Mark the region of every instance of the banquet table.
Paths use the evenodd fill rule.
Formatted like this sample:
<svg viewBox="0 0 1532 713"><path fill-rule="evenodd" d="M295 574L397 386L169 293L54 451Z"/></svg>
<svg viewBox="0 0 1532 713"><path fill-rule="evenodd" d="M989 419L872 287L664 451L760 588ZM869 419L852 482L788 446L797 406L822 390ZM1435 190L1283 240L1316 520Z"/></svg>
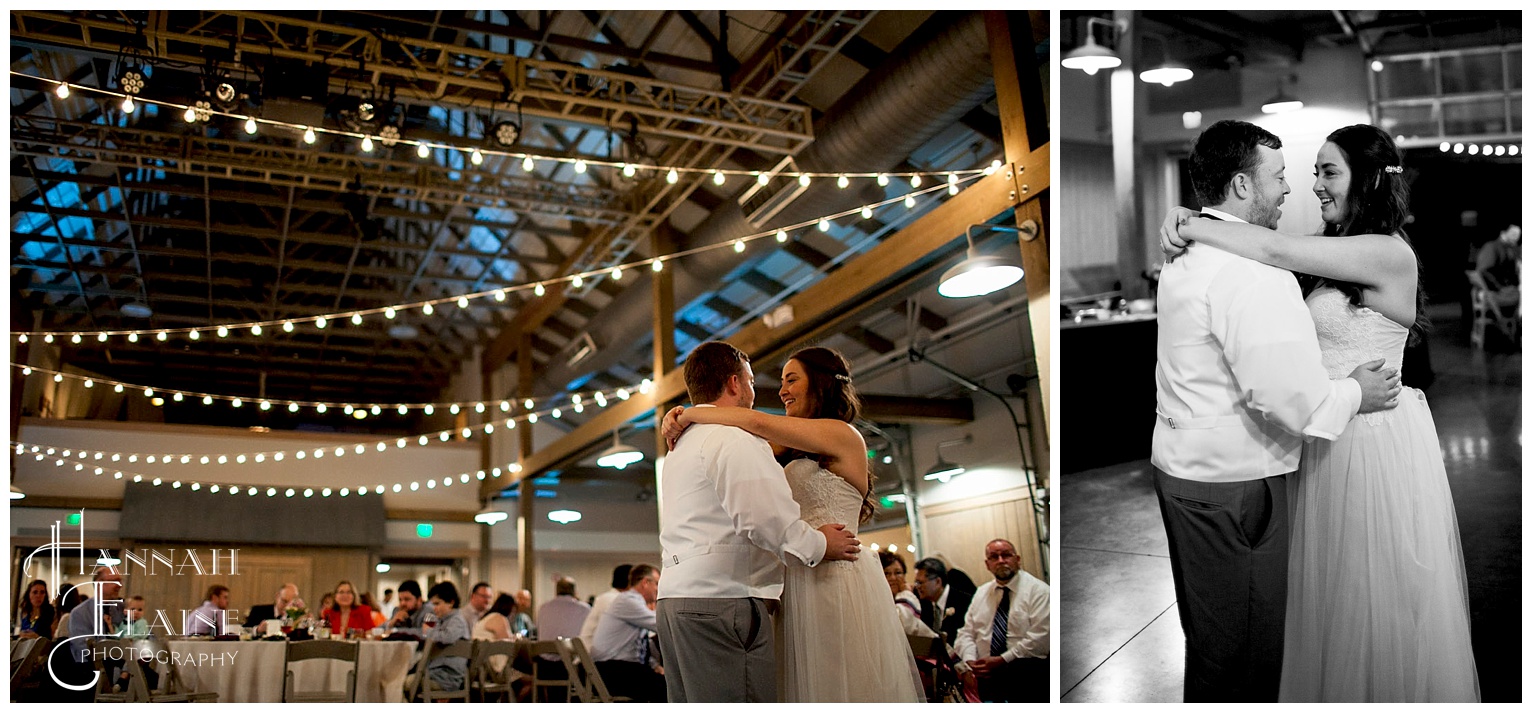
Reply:
<svg viewBox="0 0 1532 713"><path fill-rule="evenodd" d="M220 702L282 702L284 688L285 642L177 640L169 642L170 650L181 657L181 674L186 683L199 691L218 691ZM403 683L417 644L405 641L362 641L357 662L356 702L403 702ZM305 660L292 664L296 690L344 689L348 663L324 660Z"/></svg>

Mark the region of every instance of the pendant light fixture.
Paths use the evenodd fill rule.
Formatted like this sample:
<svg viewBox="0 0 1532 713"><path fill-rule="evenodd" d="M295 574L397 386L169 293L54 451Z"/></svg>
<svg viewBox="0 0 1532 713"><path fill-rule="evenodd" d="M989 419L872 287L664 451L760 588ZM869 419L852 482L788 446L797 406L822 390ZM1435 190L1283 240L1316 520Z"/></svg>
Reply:
<svg viewBox="0 0 1532 713"><path fill-rule="evenodd" d="M1094 27L1098 25L1113 26L1111 22L1101 18L1089 17L1087 21L1085 43L1066 54L1061 63L1065 68L1078 69L1089 75L1095 75L1099 70L1115 68L1121 65L1123 60L1113 51L1095 42Z"/></svg>

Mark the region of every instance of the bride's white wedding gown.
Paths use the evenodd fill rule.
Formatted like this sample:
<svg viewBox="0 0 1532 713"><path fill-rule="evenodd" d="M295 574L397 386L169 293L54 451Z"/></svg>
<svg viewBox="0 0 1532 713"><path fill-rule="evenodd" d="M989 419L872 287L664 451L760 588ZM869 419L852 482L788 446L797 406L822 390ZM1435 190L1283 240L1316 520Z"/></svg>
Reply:
<svg viewBox="0 0 1532 713"><path fill-rule="evenodd" d="M855 562L829 561L812 568L790 559L786 569L781 614L775 618L780 698L782 702L920 702L924 700L919 675L876 554L864 548ZM855 533L863 497L852 485L808 458L790 462L784 470L795 500L800 504L800 518L814 527L839 522Z"/></svg>
<svg viewBox="0 0 1532 713"><path fill-rule="evenodd" d="M1472 648L1463 559L1453 504L1434 423L1423 393L1404 387L1395 409L1357 416L1337 441L1312 440L1305 444L1299 471L1288 479L1292 529L1280 701L1479 701L1479 692ZM1399 368L1409 330L1371 309L1355 307L1336 289L1322 286L1307 298L1329 377L1344 378L1359 364L1384 357L1388 367Z"/></svg>

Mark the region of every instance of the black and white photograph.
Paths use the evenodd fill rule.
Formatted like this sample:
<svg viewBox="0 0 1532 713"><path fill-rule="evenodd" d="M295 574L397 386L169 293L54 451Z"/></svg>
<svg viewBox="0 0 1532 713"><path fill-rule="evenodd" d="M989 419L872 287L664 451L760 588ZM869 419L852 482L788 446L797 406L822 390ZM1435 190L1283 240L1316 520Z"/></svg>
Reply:
<svg viewBox="0 0 1532 713"><path fill-rule="evenodd" d="M1522 148L1521 13L1482 11L1143 11L1060 12L1059 242L1059 685L1061 702L1520 702L1522 677L1521 301Z"/></svg>

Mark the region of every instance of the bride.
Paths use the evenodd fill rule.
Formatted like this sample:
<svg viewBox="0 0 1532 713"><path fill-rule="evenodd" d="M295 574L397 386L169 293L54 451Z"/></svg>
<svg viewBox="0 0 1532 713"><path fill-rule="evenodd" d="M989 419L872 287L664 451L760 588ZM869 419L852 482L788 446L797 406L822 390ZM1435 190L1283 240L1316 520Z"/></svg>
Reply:
<svg viewBox="0 0 1532 713"><path fill-rule="evenodd" d="M1479 701L1479 690L1470 639L1466 579L1456 520L1434 421L1422 391L1405 387L1395 409L1357 416L1336 441L1307 441L1296 477L1288 479L1291 530L1288 589L1280 701ZM1288 235L1254 225L1205 219L1186 209L1173 208L1160 233L1167 256L1179 254L1191 242L1202 242L1228 252L1299 273L1329 377L1343 378L1355 365L1381 357L1398 369L1406 342L1415 343L1426 325L1416 255L1401 229L1408 213L1408 195L1398 148L1386 133L1370 125L1352 125L1333 132L1317 154L1314 187L1325 225L1322 236Z"/></svg>
<svg viewBox="0 0 1532 713"><path fill-rule="evenodd" d="M777 617L779 688L782 702L922 702L923 694L913 656L895 611L888 606L888 588L877 559L863 556L854 561L830 562L811 568L790 560L786 570L781 615ZM664 433L672 442L691 423L734 425L772 442L805 522L816 527L828 523L861 523L871 518L871 480L864 439L851 424L858 416L859 403L845 358L833 350L812 346L792 354L783 369L780 393L788 416L778 416L740 408L674 408L664 417Z"/></svg>

